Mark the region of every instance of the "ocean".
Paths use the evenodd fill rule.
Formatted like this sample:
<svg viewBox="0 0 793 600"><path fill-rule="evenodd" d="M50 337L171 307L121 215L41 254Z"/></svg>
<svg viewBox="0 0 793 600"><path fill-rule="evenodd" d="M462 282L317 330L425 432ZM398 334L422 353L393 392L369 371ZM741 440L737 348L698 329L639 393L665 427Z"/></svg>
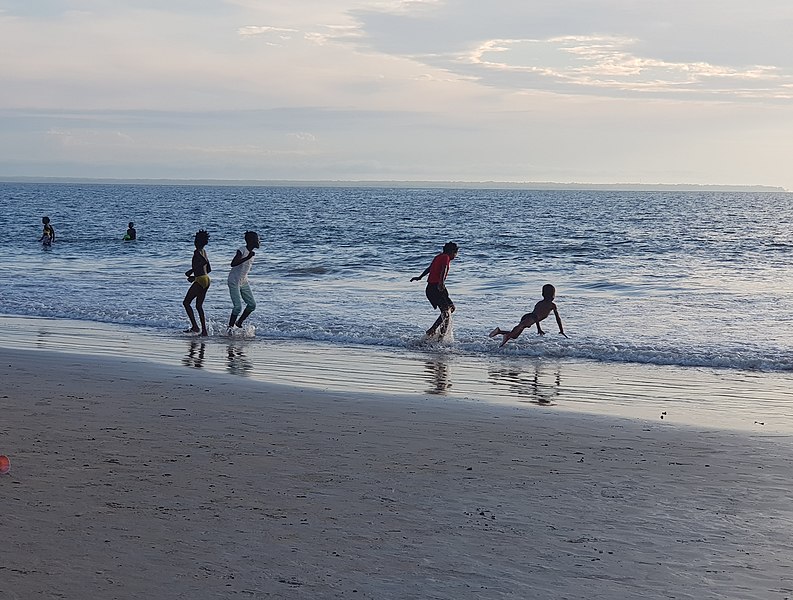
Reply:
<svg viewBox="0 0 793 600"><path fill-rule="evenodd" d="M492 372L532 364L577 365L575 369L606 372L618 365L671 367L679 372L704 373L721 380L773 381L775 403L785 407L793 377L793 231L793 195L785 193L538 191L511 189L432 189L412 188L0 183L0 313L8 316L46 318L110 325L165 340L181 338L188 323L181 303L189 285L183 273L190 265L195 231L206 228L211 235L207 251L214 270L205 305L212 341L224 341L231 307L225 278L246 230L257 230L262 242L249 277L258 306L249 320L256 334L245 340L247 353L275 344L284 349L307 343L327 357L356 347L357 356L375 356L384 349L421 358L432 352L485 363ZM424 296L424 281L411 283L447 241L455 241L460 248L446 282L455 306L452 338L439 348L422 344L423 333L437 316ZM569 339L559 336L552 316L542 324L547 335L538 336L533 328L502 349L486 335L496 326L510 328L541 299L541 287L548 282L557 288L556 302ZM50 217L58 238L49 249L38 243L43 215ZM122 241L129 220L135 223L139 238L133 242Z"/></svg>

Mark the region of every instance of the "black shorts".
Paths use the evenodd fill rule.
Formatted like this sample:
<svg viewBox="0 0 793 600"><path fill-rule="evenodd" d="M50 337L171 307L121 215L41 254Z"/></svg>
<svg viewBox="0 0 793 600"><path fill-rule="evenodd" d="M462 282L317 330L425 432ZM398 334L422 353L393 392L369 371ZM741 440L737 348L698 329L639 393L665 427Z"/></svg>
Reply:
<svg viewBox="0 0 793 600"><path fill-rule="evenodd" d="M520 322L523 322L529 319L529 318L533 319L533 324L538 322L536 314L533 312L522 315Z"/></svg>
<svg viewBox="0 0 793 600"><path fill-rule="evenodd" d="M447 290L444 285L434 284L428 284L426 288L426 296L434 308L438 308L442 311L447 310L454 306L450 298Z"/></svg>

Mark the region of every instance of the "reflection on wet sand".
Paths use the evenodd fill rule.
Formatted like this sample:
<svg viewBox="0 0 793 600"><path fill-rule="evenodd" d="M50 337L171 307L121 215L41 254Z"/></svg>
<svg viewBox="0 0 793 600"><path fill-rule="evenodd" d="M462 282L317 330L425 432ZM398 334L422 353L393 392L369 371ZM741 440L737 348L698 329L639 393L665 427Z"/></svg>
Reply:
<svg viewBox="0 0 793 600"><path fill-rule="evenodd" d="M227 364L226 371L231 374L245 376L251 374L254 368L253 364L247 357L242 347L232 343L230 343L227 348Z"/></svg>
<svg viewBox="0 0 793 600"><path fill-rule="evenodd" d="M561 389L561 370L559 365L552 369L536 362L530 372L525 372L513 367L508 369L490 369L488 375L492 383L497 387L506 387L510 393L521 398L526 398L525 402L530 402L542 405L553 405L555 400L559 397Z"/></svg>
<svg viewBox="0 0 793 600"><path fill-rule="evenodd" d="M450 377L450 372L448 364L444 361L440 359L433 359L425 362L425 371L428 380L431 384L431 388L427 389L427 393L434 394L444 394L452 387L452 383L449 381Z"/></svg>
<svg viewBox="0 0 793 600"><path fill-rule="evenodd" d="M192 340L189 343L188 354L182 360L182 364L185 366L197 368L202 368L204 360L206 344L202 341Z"/></svg>
<svg viewBox="0 0 793 600"><path fill-rule="evenodd" d="M48 348L52 340L53 332L48 331L42 328L37 331L36 340L36 346L39 348L44 349Z"/></svg>

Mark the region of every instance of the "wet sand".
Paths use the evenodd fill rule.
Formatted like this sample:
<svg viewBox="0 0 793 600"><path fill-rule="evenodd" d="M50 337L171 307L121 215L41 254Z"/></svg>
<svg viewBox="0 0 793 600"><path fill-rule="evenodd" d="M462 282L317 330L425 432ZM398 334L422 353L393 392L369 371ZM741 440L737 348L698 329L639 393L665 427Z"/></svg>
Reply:
<svg viewBox="0 0 793 600"><path fill-rule="evenodd" d="M134 358L193 371L233 375L242 379L335 392L435 397L441 399L517 406L551 408L556 411L634 418L684 425L716 427L762 433L793 433L793 372L770 373L511 356L494 348L492 354L469 355L441 346L412 345L407 348L338 345L306 340L231 339L224 336L202 337L92 322L0 316L0 347L24 350L35 349L122 358Z"/></svg>
<svg viewBox="0 0 793 600"><path fill-rule="evenodd" d="M636 420L559 411L554 406L460 400L439 394L379 393L373 390L376 368L360 391L319 390L317 385L281 385L183 364L163 364L124 357L0 348L0 453L11 457L11 472L0 477L0 598L338 598L790 598L793 593L793 511L789 473L793 450L790 435L675 425L668 420Z"/></svg>

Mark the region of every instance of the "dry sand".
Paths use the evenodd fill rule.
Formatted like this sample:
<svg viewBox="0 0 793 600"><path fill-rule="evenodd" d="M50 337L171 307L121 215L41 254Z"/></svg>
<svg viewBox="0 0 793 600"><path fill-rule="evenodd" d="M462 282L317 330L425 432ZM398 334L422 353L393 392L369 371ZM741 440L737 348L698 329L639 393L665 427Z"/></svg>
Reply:
<svg viewBox="0 0 793 600"><path fill-rule="evenodd" d="M789 437L675 427L664 421L646 422L557 413L553 408L483 405L427 396L404 397L329 393L268 385L232 376L142 362L55 353L0 349L0 453L11 457L11 473L0 477L0 599L127 599L308 598L779 598L793 598L793 512L790 475L793 446Z"/></svg>

